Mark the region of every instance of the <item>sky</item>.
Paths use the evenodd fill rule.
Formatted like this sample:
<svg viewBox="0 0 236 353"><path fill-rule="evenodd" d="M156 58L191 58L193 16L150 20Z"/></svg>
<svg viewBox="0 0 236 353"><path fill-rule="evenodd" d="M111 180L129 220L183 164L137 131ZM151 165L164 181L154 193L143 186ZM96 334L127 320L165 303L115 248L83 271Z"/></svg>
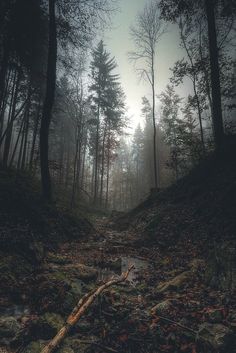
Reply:
<svg viewBox="0 0 236 353"><path fill-rule="evenodd" d="M130 34L130 26L135 24L135 19L137 15L144 7L149 0L119 0L119 10L113 15L111 28L110 28L105 31L103 39L108 51L114 56L118 65L117 71L120 75L121 84L127 97L126 101L128 109L128 115L131 121L131 127L134 128L141 120L141 97L146 96L151 102L151 86L146 82L140 81L133 65L128 59L128 53L134 49L132 40ZM179 47L179 41L178 28L170 25L157 46L156 78L156 91L157 95L164 90L169 81L171 74L169 68L173 66L174 62L184 56L183 50ZM157 107L158 105L158 98L157 100Z"/></svg>

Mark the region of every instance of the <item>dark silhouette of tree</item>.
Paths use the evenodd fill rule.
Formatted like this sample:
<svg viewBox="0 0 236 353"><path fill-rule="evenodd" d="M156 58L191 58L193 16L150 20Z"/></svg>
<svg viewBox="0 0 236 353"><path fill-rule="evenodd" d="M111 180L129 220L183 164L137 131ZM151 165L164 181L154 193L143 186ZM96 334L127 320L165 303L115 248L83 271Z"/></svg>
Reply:
<svg viewBox="0 0 236 353"><path fill-rule="evenodd" d="M141 68L137 69L141 77L147 80L151 86L152 92L152 110L153 132L153 153L154 175L155 188L158 188L160 180L159 179L157 147L157 140L156 117L155 111L156 107L156 98L155 94L156 84L155 65L156 51L157 45L164 31L163 23L161 19L159 10L157 2L152 1L150 4L146 5L142 13L139 14L137 18L137 22L135 26L131 28L131 35L134 41L136 47L135 51L130 53L129 56L130 60L136 62L141 62Z"/></svg>
<svg viewBox="0 0 236 353"><path fill-rule="evenodd" d="M40 157L41 173L42 191L43 195L46 200L50 201L52 197L51 184L50 174L49 170L48 153L49 146L48 143L49 133L49 129L55 93L56 79L56 72L57 50L57 40L56 25L55 4L55 0L49 0L48 4L49 6L49 31L48 52L47 75L47 80L46 91L41 122L40 135Z"/></svg>
<svg viewBox="0 0 236 353"><path fill-rule="evenodd" d="M211 0L205 0L206 11L207 17L208 30L209 46L210 59L211 77L212 104L213 114L213 121L214 133L216 148L219 149L223 146L224 133L223 122L222 118L221 95L220 75L219 66L218 52L216 31L215 20L215 15L214 11L215 7L215 1Z"/></svg>

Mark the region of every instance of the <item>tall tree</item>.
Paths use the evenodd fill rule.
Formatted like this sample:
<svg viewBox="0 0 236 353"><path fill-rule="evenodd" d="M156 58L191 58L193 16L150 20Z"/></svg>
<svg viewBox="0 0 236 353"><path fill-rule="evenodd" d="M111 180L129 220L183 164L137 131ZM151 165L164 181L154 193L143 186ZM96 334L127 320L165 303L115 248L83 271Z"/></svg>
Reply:
<svg viewBox="0 0 236 353"><path fill-rule="evenodd" d="M156 117L155 111L156 105L156 96L155 92L156 86L155 63L157 45L164 31L163 23L160 17L160 14L157 2L153 0L151 3L146 5L143 11L138 16L136 20L136 25L133 27L131 27L131 35L134 41L136 47L135 51L129 54L130 60L134 61L135 63L139 61L142 65L141 69L137 69L140 73L142 78L144 78L148 81L151 86L152 94L152 110L153 132L153 155L154 173L155 189L159 186L157 154L157 140Z"/></svg>
<svg viewBox="0 0 236 353"><path fill-rule="evenodd" d="M213 117L213 125L214 129L215 143L218 150L221 147L223 143L224 132L222 116L221 99L220 75L219 68L218 50L217 43L216 31L215 20L215 11L214 13L215 5L215 0L205 0L208 27L209 49L210 56L211 78L212 97Z"/></svg>
<svg viewBox="0 0 236 353"><path fill-rule="evenodd" d="M45 98L43 108L43 112L41 121L40 136L40 155L41 173L42 189L43 195L46 200L50 201L52 197L51 183L48 158L49 128L51 120L52 111L55 93L56 79L57 46L56 18L55 13L55 0L48 0L49 10L49 33L48 52L47 75L47 81Z"/></svg>
<svg viewBox="0 0 236 353"><path fill-rule="evenodd" d="M89 88L91 95L90 97L93 104L95 115L95 133L94 166L94 202L97 203L99 191L99 170L101 165L102 171L100 189L101 195L103 191L104 161L104 149L109 127L114 126L117 117L119 118L122 113L123 102L121 89L118 80L119 76L113 72L117 65L114 58L111 58L110 54L105 49L103 41L100 41L98 45L94 50L92 54L91 71L91 84Z"/></svg>

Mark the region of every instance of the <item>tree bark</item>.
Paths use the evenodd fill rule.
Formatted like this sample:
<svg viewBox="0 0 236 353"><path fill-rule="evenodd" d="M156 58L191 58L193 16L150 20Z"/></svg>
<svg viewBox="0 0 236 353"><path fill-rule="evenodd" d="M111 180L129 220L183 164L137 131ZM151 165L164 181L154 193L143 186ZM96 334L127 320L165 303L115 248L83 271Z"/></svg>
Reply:
<svg viewBox="0 0 236 353"><path fill-rule="evenodd" d="M32 142L31 149L30 157L29 168L32 172L33 166L33 162L35 151L36 140L38 132L38 130L40 119L41 101L41 99L39 99L39 101L37 109L37 113L35 122L34 126Z"/></svg>
<svg viewBox="0 0 236 353"><path fill-rule="evenodd" d="M42 194L45 200L50 201L52 197L51 188L51 181L49 168L48 153L49 128L50 126L52 111L54 101L56 81L56 73L57 51L57 36L56 29L55 6L55 0L48 0L49 4L49 42L48 55L47 78L46 91L41 122L40 135L40 160L41 172Z"/></svg>
<svg viewBox="0 0 236 353"><path fill-rule="evenodd" d="M214 0L205 0L208 28L208 32L209 48L210 56L211 78L212 101L213 115L213 124L215 141L216 149L219 150L222 146L224 138L224 132L222 115L221 98L220 78L218 53L216 31L215 21L214 4Z"/></svg>

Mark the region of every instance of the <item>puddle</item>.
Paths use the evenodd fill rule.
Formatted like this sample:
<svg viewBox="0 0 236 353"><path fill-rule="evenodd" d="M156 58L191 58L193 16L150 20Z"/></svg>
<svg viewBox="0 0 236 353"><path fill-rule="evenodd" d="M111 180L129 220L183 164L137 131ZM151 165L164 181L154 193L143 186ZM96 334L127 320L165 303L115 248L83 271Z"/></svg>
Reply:
<svg viewBox="0 0 236 353"><path fill-rule="evenodd" d="M128 280L129 280L131 284L135 286L137 282L141 271L148 269L148 267L149 265L147 261L137 258L131 257L122 257L121 260L121 272L128 271L126 270L130 267L128 266L134 265L134 270L129 273Z"/></svg>
<svg viewBox="0 0 236 353"><path fill-rule="evenodd" d="M137 284L140 273L144 270L148 269L149 265L147 261L138 258L132 257L121 257L120 267L119 268L115 270L108 266L104 267L103 268L99 267L99 280L104 280L108 278L113 275L119 275L123 272L128 271L126 270L130 267L128 266L134 265L134 270L133 270L129 273L128 280L131 284L131 285L135 286Z"/></svg>
<svg viewBox="0 0 236 353"><path fill-rule="evenodd" d="M12 305L14 306L3 308L2 306L0 309L0 316L3 317L12 316L18 318L24 316L29 315L30 311L29 307L28 306L20 305Z"/></svg>

